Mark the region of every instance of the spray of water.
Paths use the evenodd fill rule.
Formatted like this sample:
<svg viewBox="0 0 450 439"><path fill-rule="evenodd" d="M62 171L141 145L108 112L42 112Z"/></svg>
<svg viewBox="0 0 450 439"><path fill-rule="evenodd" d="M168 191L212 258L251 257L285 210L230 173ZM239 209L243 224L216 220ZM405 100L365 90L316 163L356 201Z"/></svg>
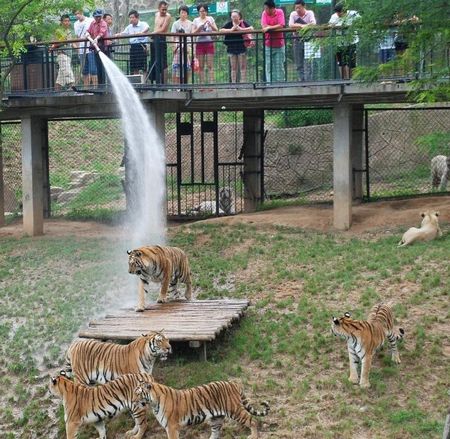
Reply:
<svg viewBox="0 0 450 439"><path fill-rule="evenodd" d="M119 105L122 118L122 127L127 145L127 165L132 169L131 186L132 199L130 204L132 208L127 217L128 241L129 248L134 248L145 245L165 244L165 216L164 211L165 189L165 158L163 144L151 122L136 92L126 77L116 65L104 54L100 52L99 54Z"/></svg>

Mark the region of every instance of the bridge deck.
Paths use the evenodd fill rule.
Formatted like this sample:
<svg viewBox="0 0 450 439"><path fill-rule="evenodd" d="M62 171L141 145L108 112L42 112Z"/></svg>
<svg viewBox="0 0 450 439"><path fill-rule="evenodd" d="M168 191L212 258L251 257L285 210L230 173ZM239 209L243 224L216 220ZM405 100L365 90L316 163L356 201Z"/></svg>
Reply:
<svg viewBox="0 0 450 439"><path fill-rule="evenodd" d="M170 341L201 342L212 341L224 330L232 325L232 323L240 319L249 304L248 300L224 299L220 300L198 300L190 302L180 301L161 304L153 304L147 307L144 312L138 313L131 309L122 309L116 313L107 315L102 319L91 321L87 328L80 331L79 336L88 338L122 340L132 340L146 332L164 330L164 334L168 337Z"/></svg>

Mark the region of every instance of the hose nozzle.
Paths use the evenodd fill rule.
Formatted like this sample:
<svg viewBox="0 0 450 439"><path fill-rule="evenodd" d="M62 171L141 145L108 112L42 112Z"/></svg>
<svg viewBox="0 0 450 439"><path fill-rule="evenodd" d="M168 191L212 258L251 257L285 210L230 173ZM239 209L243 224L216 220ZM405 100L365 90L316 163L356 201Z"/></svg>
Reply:
<svg viewBox="0 0 450 439"><path fill-rule="evenodd" d="M89 33L86 33L86 37L90 42L93 46L97 54L100 52L100 49L98 45L97 41L92 38Z"/></svg>

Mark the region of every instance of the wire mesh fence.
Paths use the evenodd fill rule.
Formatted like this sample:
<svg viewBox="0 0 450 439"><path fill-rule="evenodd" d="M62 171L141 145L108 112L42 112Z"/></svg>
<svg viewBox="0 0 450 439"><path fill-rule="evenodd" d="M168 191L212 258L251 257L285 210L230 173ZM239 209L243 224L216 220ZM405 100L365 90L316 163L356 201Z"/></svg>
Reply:
<svg viewBox="0 0 450 439"><path fill-rule="evenodd" d="M368 135L369 171L369 181L370 193L365 195L373 199L397 196L407 196L437 192L441 189L446 190L445 186L432 187L431 176L432 172L431 163L433 157L440 156L450 157L450 107L436 108L381 109L366 110ZM443 175L444 167L438 174Z"/></svg>
<svg viewBox="0 0 450 439"><path fill-rule="evenodd" d="M214 113L170 113L165 115L167 183L167 214L171 217L199 217L240 213L244 208L243 152L243 112L223 112ZM108 220L126 209L124 155L124 142L119 119L89 119L85 120L53 120L48 123L49 169L51 216ZM450 156L450 107L430 108L374 108L366 110L367 139L369 191L364 194L366 199L408 196L446 191L449 187L441 184L441 178L448 169L439 167L439 183L432 188L432 159L440 155L444 161ZM308 203L332 201L333 194L332 113L331 109L298 109L286 111L265 110L264 157L264 201L275 199L293 199L297 202ZM1 129L5 210L12 215L21 215L22 200L21 125L17 122L1 122Z"/></svg>

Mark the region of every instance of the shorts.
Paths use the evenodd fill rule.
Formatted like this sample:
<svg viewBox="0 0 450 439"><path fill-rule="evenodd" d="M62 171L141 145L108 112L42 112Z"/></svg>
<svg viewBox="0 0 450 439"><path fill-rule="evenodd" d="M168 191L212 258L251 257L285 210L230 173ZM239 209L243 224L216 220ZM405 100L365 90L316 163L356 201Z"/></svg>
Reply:
<svg viewBox="0 0 450 439"><path fill-rule="evenodd" d="M146 45L143 43L136 43L130 45L130 68L131 72L136 71L140 71L138 70L144 71L146 70L147 58L147 54Z"/></svg>
<svg viewBox="0 0 450 439"><path fill-rule="evenodd" d="M339 48L339 49L336 54L337 62L340 67L345 66L349 66L347 67L352 68L356 67L356 46L355 44L351 44L351 45Z"/></svg>
<svg viewBox="0 0 450 439"><path fill-rule="evenodd" d="M179 64L173 64L172 67L173 75L178 78L181 76L181 70L182 66ZM190 72L192 68L189 62L186 66L186 70ZM184 66L183 67L184 69Z"/></svg>
<svg viewBox="0 0 450 439"><path fill-rule="evenodd" d="M87 53L80 55L80 62L83 67L82 74L85 75L97 75L97 65L95 59L95 55L93 51L87 51Z"/></svg>
<svg viewBox="0 0 450 439"><path fill-rule="evenodd" d="M63 53L59 53L57 56L58 68L58 73L56 83L61 86L71 85L75 82L73 73L71 65L71 58L67 54Z"/></svg>
<svg viewBox="0 0 450 439"><path fill-rule="evenodd" d="M215 43L207 41L209 42L201 42L196 44L196 54L197 56L206 55L214 55L215 51L214 48L214 44Z"/></svg>

